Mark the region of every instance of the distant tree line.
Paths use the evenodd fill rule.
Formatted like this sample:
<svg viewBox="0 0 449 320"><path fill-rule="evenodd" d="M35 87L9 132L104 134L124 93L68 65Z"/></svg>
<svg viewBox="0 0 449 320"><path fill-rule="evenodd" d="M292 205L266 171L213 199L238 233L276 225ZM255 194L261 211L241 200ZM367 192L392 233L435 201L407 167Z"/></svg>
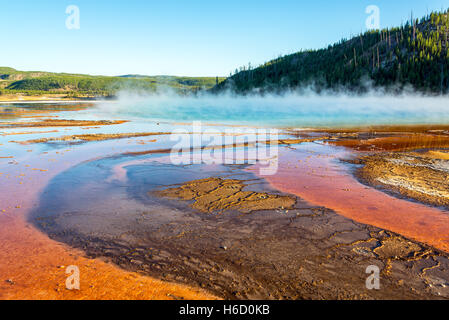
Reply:
<svg viewBox="0 0 449 320"><path fill-rule="evenodd" d="M178 93L185 94L191 94L205 89L209 89L226 79L215 77L186 77L164 76L145 76L131 75L119 77L94 76L70 74L62 74L42 72L26 72L18 71L12 68L0 67L0 94L15 94L20 93L33 95L35 94L62 93L76 95L107 96L115 95L122 90L140 92L154 92L160 89L171 89Z"/></svg>
<svg viewBox="0 0 449 320"><path fill-rule="evenodd" d="M394 91L401 91L406 86L410 86L419 91L435 93L449 93L449 48L448 44L449 24L449 13L445 12L434 12L420 20L411 18L406 24L399 27L380 30L369 31L349 39L343 39L337 43L324 49L303 51L275 59L253 69L251 65L239 69L225 81L212 88L215 93L229 88L241 93L248 92L256 89L262 92L280 91L308 86L313 86L317 91L326 90L352 90L358 92L366 92L371 86L384 88Z"/></svg>

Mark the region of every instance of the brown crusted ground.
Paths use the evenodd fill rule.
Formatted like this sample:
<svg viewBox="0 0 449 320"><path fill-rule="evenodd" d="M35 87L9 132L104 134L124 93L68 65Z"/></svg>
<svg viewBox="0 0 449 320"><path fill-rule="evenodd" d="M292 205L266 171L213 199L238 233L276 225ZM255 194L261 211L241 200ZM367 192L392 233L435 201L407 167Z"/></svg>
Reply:
<svg viewBox="0 0 449 320"><path fill-rule="evenodd" d="M449 147L449 125L393 125L391 126L378 126L334 129L334 128L313 129L301 131L290 131L290 134L297 136L297 139L293 139L279 140L279 144L297 144L306 142L323 141L332 145L345 147L360 151L403 151L412 150L420 148L444 148Z"/></svg>
<svg viewBox="0 0 449 320"><path fill-rule="evenodd" d="M449 133L449 125L444 125L424 124L422 125L388 125L368 126L364 127L344 128L327 128L311 130L308 131L315 132L340 133L358 133L362 132L371 133L406 133L404 132L413 133L419 133L440 132L444 132Z"/></svg>
<svg viewBox="0 0 449 320"><path fill-rule="evenodd" d="M39 118L48 116L51 113L62 111L75 111L84 110L93 106L93 103L85 103L81 104L69 104L51 105L53 104L45 105L40 105L27 107L13 106L6 106L0 107L0 119L28 118ZM52 115L53 118L58 116Z"/></svg>
<svg viewBox="0 0 449 320"><path fill-rule="evenodd" d="M315 207L298 198L291 209L255 211L251 214L241 214L236 209L223 214L200 213L201 207L191 211L185 207L187 203L157 198L167 205L146 211L125 209L117 211L112 220L110 210L85 212L81 215L68 212L36 220L39 226L54 238L84 250L89 257L101 257L124 268L168 280L202 287L219 296L228 299L428 299L449 298L448 268L449 262L447 255L425 245L384 230L355 222L323 207ZM177 199L195 199L197 194L209 194L224 185L242 187L242 180L211 178L186 183L174 193ZM366 268L371 265L379 266L381 273L381 290L366 290ZM255 180L248 175L247 185L259 185L257 190L275 191L266 188L262 180ZM90 222L86 227L86 216Z"/></svg>
<svg viewBox="0 0 449 320"><path fill-rule="evenodd" d="M203 212L221 212L231 210L235 210L244 213L249 213L253 211L264 210L289 209L293 207L296 201L293 197L268 194L249 191L244 191L245 186L242 181L230 179L212 178L197 180L186 183L180 187L176 188L172 188L156 192L159 196L190 201L194 201L191 207Z"/></svg>
<svg viewBox="0 0 449 320"><path fill-rule="evenodd" d="M264 143L268 144L289 145L299 144L304 143L318 141L329 139L329 137L314 137L316 138L312 138L292 139L285 139L273 140L269 140Z"/></svg>
<svg viewBox="0 0 449 320"><path fill-rule="evenodd" d="M418 244L408 241L401 237L392 237L381 242L381 246L377 247L372 251L380 257L387 259L402 259L411 258L417 255L422 249Z"/></svg>
<svg viewBox="0 0 449 320"><path fill-rule="evenodd" d="M18 128L41 127L59 127L82 126L91 126L110 125L114 125L129 122L124 120L101 120L97 121L91 120L76 120L54 119L45 119L47 120L33 121L9 122L0 122L0 129Z"/></svg>
<svg viewBox="0 0 449 320"><path fill-rule="evenodd" d="M40 109L25 108L17 107L12 108L6 107L0 107L0 117L1 119L5 119L21 117L32 117L38 115L48 114L49 113L54 111L49 109L44 110Z"/></svg>
<svg viewBox="0 0 449 320"><path fill-rule="evenodd" d="M364 181L371 185L378 186L425 203L440 206L449 207L449 153L442 151L431 151L424 153L386 153L366 156L359 159L364 166L358 170L357 175Z"/></svg>
<svg viewBox="0 0 449 320"><path fill-rule="evenodd" d="M19 102L40 101L44 102L53 101L57 102L59 101L78 102L76 100L95 100L95 96L85 95L80 95L75 98L64 93L57 94L53 93L49 93L44 95L26 95L19 93L17 94L8 94L0 96L0 102Z"/></svg>
<svg viewBox="0 0 449 320"><path fill-rule="evenodd" d="M403 135L384 136L369 138L365 137L361 137L346 139L341 139L341 137L337 137L337 140L329 141L330 144L338 146L343 146L362 151L380 151L384 150L395 151L401 151L412 150L420 148L444 148L449 147L449 135L443 134L401 134Z"/></svg>
<svg viewBox="0 0 449 320"><path fill-rule="evenodd" d="M26 144L43 143L59 141L86 141L84 142L93 141L101 141L119 139L128 138L141 137L161 135L165 135L170 133L154 132L150 132L146 133L126 133L104 134L91 134L69 135L60 137L56 137L35 139L24 141L13 141L21 144Z"/></svg>
<svg viewBox="0 0 449 320"><path fill-rule="evenodd" d="M444 148L449 147L449 125L391 125L389 126L377 126L334 129L334 128L313 129L302 131L292 131L291 133L301 137L295 142L299 143L323 140L332 145L347 147L359 151L402 151L413 150L419 148Z"/></svg>

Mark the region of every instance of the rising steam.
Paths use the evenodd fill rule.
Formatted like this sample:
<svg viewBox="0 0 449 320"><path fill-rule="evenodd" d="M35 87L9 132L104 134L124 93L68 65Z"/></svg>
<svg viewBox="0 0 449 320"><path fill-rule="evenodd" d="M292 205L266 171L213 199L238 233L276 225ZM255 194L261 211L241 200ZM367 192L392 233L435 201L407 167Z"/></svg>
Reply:
<svg viewBox="0 0 449 320"><path fill-rule="evenodd" d="M162 121L189 122L197 120L212 123L252 125L302 128L307 127L325 127L396 124L449 124L449 98L445 97L427 96L410 93L395 95L372 91L368 94L361 96L355 96L347 94L317 94L312 91L303 90L301 93L291 92L280 95L247 95L243 96L230 93L215 95L206 93L193 96L181 96L171 92L158 93L151 95L122 92L118 95L118 101L99 105L100 111L129 119L148 119Z"/></svg>

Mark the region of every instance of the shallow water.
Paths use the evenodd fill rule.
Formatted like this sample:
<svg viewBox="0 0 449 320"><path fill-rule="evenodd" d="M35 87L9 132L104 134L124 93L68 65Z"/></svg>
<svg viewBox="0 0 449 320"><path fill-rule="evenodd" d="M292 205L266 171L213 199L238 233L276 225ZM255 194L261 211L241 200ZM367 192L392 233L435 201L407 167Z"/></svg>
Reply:
<svg viewBox="0 0 449 320"><path fill-rule="evenodd" d="M449 122L449 102L448 98L413 96L391 96L378 94L361 97L326 95L321 96L311 95L287 94L283 96L217 96L206 96L183 98L173 95L164 95L149 97L141 97L125 96L117 102L100 104L96 107L102 115L113 116L121 116L134 119L150 119L160 121L176 121L180 122L201 121L212 123L223 123L228 124L301 128L308 127L332 127L397 124L445 124Z"/></svg>
<svg viewBox="0 0 449 320"><path fill-rule="evenodd" d="M92 109L56 112L59 119L98 120L118 119L132 121L119 125L88 128L73 127L55 128L56 132L41 133L54 128L22 128L0 130L0 156L12 156L12 159L0 159L0 185L5 213L0 213L0 226L8 228L9 218L18 215L35 223L34 217L61 216L65 225L75 230L79 228L89 232L102 232L109 237L119 237L136 227L136 219L165 223L184 214L192 214L186 206L173 208L163 201L148 196L148 191L158 187L213 176L230 175L235 178L252 176L257 166L249 168L250 172L230 172L227 167L201 165L187 166L173 166L166 154L146 154L130 155L129 153L169 149L174 143L167 135L73 144L62 142L24 146L13 142L45 137L58 137L66 135L98 133L169 132L176 128L192 132L191 120L202 120L207 123L222 123L209 127L221 132L233 125L261 126L268 125L277 127L288 126L301 127L327 125L331 126L390 123L449 123L449 109L444 101L434 98L420 98L405 111L398 99L382 100L390 103L374 112L375 100L352 100L345 98L336 101L326 100L279 100L274 98L250 100L239 98L239 100L225 99L218 103L214 100L155 101L151 100L101 103ZM391 230L449 252L447 212L391 197L362 185L355 180L346 166L338 162L338 157L351 157L352 151L339 147L310 143L299 146L282 147L278 174L268 178L271 188L264 183L263 190L277 189L295 194L311 203L333 209L343 216L368 224ZM344 104L349 101L370 106L356 111ZM7 253L11 245L5 239L5 259L10 259ZM21 242L19 227L13 242ZM153 217L139 215L149 211L153 213ZM22 250L27 250L34 243L30 241ZM142 233L157 229L145 229L142 223ZM19 118L35 122L36 118ZM52 267L42 263L43 269ZM14 118L3 121L18 121ZM26 134L8 135L21 132Z"/></svg>

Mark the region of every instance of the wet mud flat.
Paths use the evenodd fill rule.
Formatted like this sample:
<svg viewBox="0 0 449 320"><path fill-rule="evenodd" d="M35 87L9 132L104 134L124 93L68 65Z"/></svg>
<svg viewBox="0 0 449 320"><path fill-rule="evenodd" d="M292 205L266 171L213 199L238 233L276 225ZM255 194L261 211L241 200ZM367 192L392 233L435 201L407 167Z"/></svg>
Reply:
<svg viewBox="0 0 449 320"><path fill-rule="evenodd" d="M313 206L295 196L281 193L269 187L267 183L246 170L245 166L220 166L208 167L203 165L177 166L157 161L148 162L148 155L143 165L134 164L127 167L126 179L114 180L111 175L115 166L140 157L128 156L92 161L75 167L55 178L44 193L40 206L30 215L30 220L54 239L84 250L87 256L99 258L112 262L123 268L169 281L199 286L222 298L233 299L428 299L449 298L449 262L447 254L388 231L355 222L323 207ZM366 267L376 264L380 269L381 290L367 290L365 283L367 278Z"/></svg>

